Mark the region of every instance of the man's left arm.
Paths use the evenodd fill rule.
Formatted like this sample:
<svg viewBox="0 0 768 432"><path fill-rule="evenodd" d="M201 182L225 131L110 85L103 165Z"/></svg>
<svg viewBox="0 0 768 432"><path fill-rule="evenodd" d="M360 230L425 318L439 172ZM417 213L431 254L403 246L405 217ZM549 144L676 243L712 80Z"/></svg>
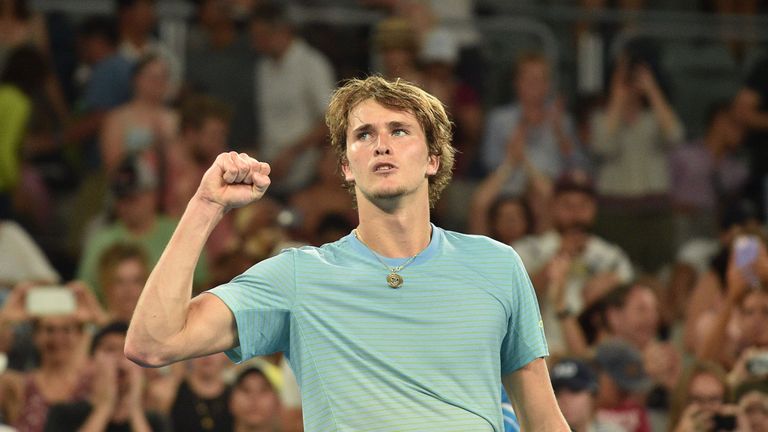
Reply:
<svg viewBox="0 0 768 432"><path fill-rule="evenodd" d="M558 406L551 384L546 364L544 358L539 358L530 362L519 369L502 377L503 384L509 396L521 426L521 430L528 432L539 431L551 432L556 431L568 432L570 430Z"/></svg>

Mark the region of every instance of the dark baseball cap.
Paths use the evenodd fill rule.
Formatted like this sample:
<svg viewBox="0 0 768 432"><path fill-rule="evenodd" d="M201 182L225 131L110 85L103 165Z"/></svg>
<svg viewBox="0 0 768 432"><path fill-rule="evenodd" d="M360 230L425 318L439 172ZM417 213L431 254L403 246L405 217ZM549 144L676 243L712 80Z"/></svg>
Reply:
<svg viewBox="0 0 768 432"><path fill-rule="evenodd" d="M595 392L598 386L596 374L592 367L583 360L574 358L565 358L558 361L551 367L550 376L553 388L556 392L565 389L575 392L587 391L591 392Z"/></svg>
<svg viewBox="0 0 768 432"><path fill-rule="evenodd" d="M155 190L158 186L158 178L156 173L152 167L146 162L138 158L131 157L123 161L116 172L111 184L111 189L116 198L121 198L135 194L139 192L150 190Z"/></svg>
<svg viewBox="0 0 768 432"><path fill-rule="evenodd" d="M638 350L628 343L621 340L615 339L604 342L597 346L595 354L595 362L600 369L611 377L620 389L632 393L649 391L653 384L651 379L646 373L641 354Z"/></svg>

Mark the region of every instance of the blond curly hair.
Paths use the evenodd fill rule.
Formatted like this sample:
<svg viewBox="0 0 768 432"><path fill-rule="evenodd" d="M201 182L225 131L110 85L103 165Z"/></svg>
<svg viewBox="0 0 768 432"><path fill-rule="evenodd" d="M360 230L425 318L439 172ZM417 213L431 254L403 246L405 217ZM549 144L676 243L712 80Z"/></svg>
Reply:
<svg viewBox="0 0 768 432"><path fill-rule="evenodd" d="M340 166L347 163L346 153L347 145L346 139L349 122L349 112L362 102L371 99L390 109L412 113L416 118L425 133L429 154L439 157L439 166L437 172L429 178L429 205L433 208L441 193L450 182L455 158L455 150L451 143L452 137L452 125L442 103L435 97L415 85L400 79L389 81L380 76L370 76L364 79L349 79L333 93L325 119L329 130L331 145L337 156ZM345 187L354 195L354 182L345 182Z"/></svg>

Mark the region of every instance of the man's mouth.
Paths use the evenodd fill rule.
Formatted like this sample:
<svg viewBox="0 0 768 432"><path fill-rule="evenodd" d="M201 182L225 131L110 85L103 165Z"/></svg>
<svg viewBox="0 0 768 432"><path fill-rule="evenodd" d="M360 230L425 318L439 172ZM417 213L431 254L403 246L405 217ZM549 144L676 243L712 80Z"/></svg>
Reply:
<svg viewBox="0 0 768 432"><path fill-rule="evenodd" d="M385 163L379 163L374 166L373 171L377 173L385 173L390 172L396 169L396 168L393 164Z"/></svg>

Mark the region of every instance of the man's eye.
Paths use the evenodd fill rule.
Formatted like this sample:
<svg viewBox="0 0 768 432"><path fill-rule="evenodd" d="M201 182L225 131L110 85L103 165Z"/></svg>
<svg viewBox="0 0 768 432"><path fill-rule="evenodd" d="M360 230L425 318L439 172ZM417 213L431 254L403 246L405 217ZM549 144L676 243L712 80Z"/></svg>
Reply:
<svg viewBox="0 0 768 432"><path fill-rule="evenodd" d="M360 140L367 140L370 136L371 135L370 132L361 132L357 134L357 139Z"/></svg>
<svg viewBox="0 0 768 432"><path fill-rule="evenodd" d="M403 136L408 135L408 131L404 129L394 129L392 133L393 136Z"/></svg>

